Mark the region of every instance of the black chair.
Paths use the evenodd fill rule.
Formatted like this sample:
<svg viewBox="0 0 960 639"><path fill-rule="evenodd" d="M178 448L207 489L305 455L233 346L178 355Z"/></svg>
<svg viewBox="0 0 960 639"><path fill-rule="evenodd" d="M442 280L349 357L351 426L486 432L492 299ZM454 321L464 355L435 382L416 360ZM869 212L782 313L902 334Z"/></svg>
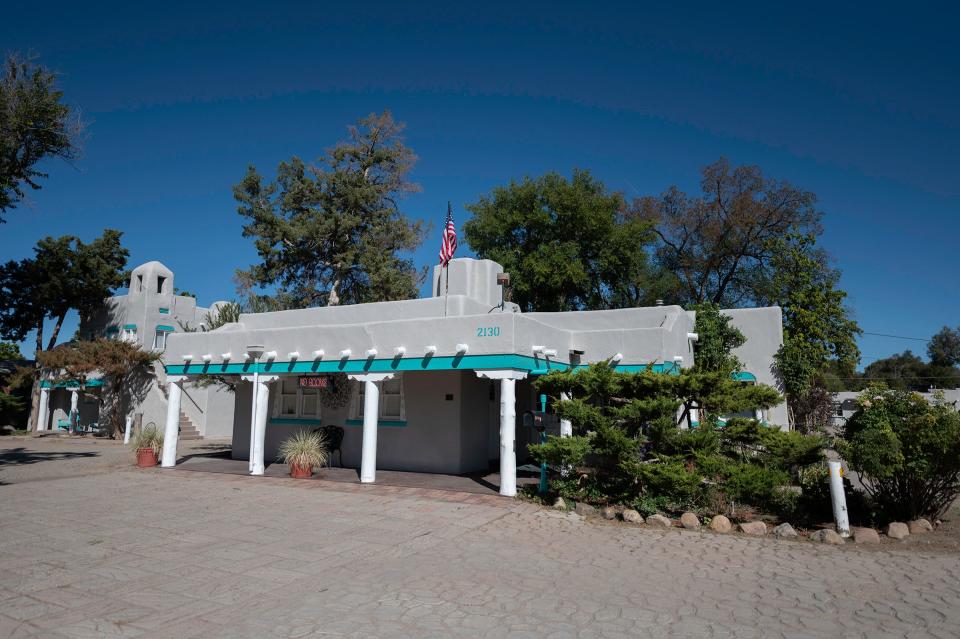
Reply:
<svg viewBox="0 0 960 639"><path fill-rule="evenodd" d="M333 425L328 425L313 430L319 433L324 437L329 454L328 465L331 463L334 452L339 453L339 464L342 468L342 450L341 448L345 432L343 428Z"/></svg>

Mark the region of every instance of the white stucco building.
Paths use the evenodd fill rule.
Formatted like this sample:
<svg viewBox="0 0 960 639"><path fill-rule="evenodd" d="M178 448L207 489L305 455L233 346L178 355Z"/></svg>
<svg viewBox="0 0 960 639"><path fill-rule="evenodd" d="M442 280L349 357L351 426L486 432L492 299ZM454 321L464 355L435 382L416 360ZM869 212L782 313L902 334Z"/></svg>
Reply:
<svg viewBox="0 0 960 639"><path fill-rule="evenodd" d="M444 295L440 284L441 268L434 268L432 298L241 315L238 322L207 332L169 332L165 337L164 372L168 398L163 466L176 464L177 429L185 406L194 401L191 380L202 375L225 376L237 382L233 394L217 391L217 401L229 397L229 406L206 408L207 432L229 416L227 434L233 437L233 457L248 460L252 474L261 474L283 440L299 429L330 425L344 428L343 464L360 468L361 481L374 482L377 468L442 473L468 473L499 464L502 494L514 495L517 459L522 459L532 434L519 426L518 414L535 407L531 379L548 371L604 361L624 372L651 368L665 374L693 365L694 315L677 306L559 313L521 313L515 305L503 302L497 276L503 269L493 261L462 258L450 261L448 293ZM745 365L744 380L773 385L773 356L783 340L780 308L729 310L734 323L747 336L747 343L736 353ZM318 385L339 383L348 384L349 397L343 406L325 408ZM785 426L788 421L784 405L763 412L762 419ZM159 331L145 314L142 331ZM118 320L118 329L142 320Z"/></svg>

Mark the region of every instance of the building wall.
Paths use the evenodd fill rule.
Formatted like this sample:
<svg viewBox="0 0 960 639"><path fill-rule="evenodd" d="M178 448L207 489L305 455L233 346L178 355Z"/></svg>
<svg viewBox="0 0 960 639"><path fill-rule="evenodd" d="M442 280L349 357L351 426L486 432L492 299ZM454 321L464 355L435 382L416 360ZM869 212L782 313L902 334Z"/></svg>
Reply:
<svg viewBox="0 0 960 639"><path fill-rule="evenodd" d="M781 386L775 374L773 357L782 344L782 313L779 307L722 310L723 314L731 317L732 322L747 338L745 344L732 352L744 365L745 370L755 375L758 383L769 385L781 391ZM789 421L786 401L766 411L765 417L769 423L778 425L785 430L789 427Z"/></svg>

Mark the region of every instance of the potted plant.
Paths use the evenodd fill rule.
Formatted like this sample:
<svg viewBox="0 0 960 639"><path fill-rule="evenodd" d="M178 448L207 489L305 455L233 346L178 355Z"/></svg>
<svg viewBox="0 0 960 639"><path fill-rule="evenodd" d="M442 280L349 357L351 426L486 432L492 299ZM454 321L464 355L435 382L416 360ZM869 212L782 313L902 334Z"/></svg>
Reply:
<svg viewBox="0 0 960 639"><path fill-rule="evenodd" d="M157 465L163 445L163 433L155 426L147 426L135 434L132 441L133 448L136 452L137 464L140 467L152 467Z"/></svg>
<svg viewBox="0 0 960 639"><path fill-rule="evenodd" d="M327 459L326 441L321 433L317 432L299 431L281 444L279 451L282 460L290 466L290 476L294 478L308 478L312 476L313 466L323 465Z"/></svg>

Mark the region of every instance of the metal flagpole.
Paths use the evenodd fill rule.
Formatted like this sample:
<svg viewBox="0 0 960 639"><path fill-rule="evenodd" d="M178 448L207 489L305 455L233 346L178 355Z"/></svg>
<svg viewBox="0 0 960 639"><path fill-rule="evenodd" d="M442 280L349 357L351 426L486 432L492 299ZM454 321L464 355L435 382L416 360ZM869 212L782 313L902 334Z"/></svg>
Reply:
<svg viewBox="0 0 960 639"><path fill-rule="evenodd" d="M445 282L444 303L444 316L447 317L447 309L449 285L449 275L448 262L443 268L446 274Z"/></svg>

